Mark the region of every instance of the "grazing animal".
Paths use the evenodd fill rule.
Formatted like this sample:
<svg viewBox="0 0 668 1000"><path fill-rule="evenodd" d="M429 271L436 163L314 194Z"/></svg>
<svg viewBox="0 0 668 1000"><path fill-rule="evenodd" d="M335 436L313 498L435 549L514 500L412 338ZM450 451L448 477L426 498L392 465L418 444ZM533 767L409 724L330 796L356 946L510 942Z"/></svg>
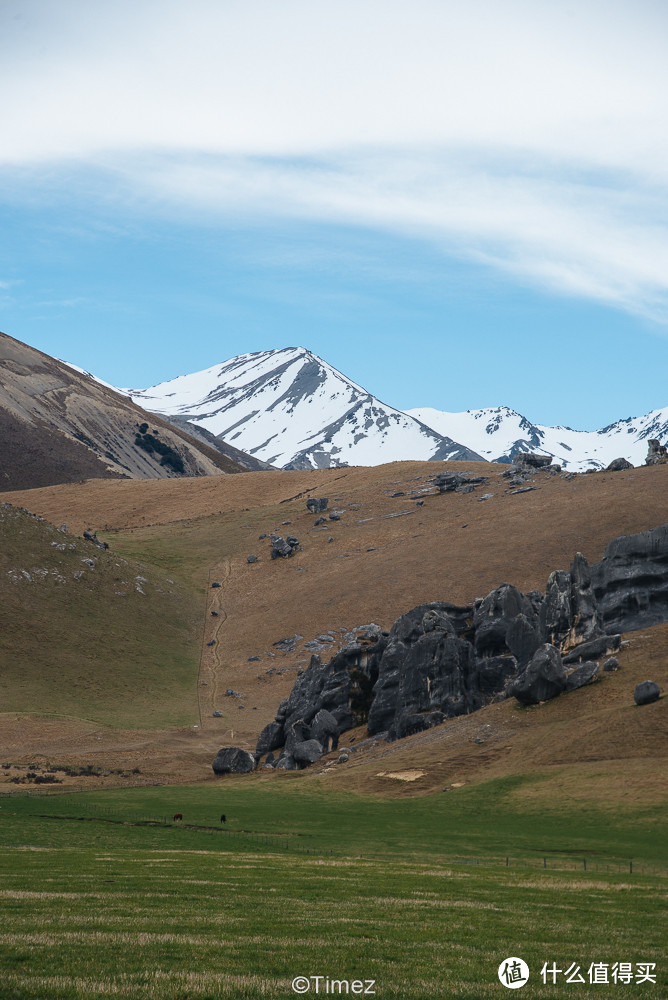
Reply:
<svg viewBox="0 0 668 1000"><path fill-rule="evenodd" d="M182 821L183 819L183 814L181 813L175 813L173 817L173 821Z"/></svg>
<svg viewBox="0 0 668 1000"><path fill-rule="evenodd" d="M226 815L224 814L222 814L220 818L220 822L223 823L227 822L226 821Z"/></svg>

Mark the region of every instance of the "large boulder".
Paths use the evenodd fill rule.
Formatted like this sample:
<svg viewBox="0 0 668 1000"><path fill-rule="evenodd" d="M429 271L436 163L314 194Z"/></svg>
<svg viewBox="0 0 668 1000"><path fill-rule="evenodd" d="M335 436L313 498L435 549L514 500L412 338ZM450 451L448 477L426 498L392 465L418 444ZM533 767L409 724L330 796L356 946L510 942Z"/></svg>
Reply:
<svg viewBox="0 0 668 1000"><path fill-rule="evenodd" d="M634 468L634 466L628 460L623 457L619 457L614 460L606 467L606 471L622 471Z"/></svg>
<svg viewBox="0 0 668 1000"><path fill-rule="evenodd" d="M534 655L526 669L516 680L512 681L508 688L508 694L515 697L521 704L532 705L555 697L566 689L567 676L559 650L551 644L544 644Z"/></svg>
<svg viewBox="0 0 668 1000"><path fill-rule="evenodd" d="M248 751L238 747L229 747L220 749L211 766L216 774L239 773L249 773L256 769L256 760L254 755Z"/></svg>
<svg viewBox="0 0 668 1000"><path fill-rule="evenodd" d="M535 470L548 468L552 463L552 456L528 452L518 452L513 459L514 464L521 468L527 468Z"/></svg>
<svg viewBox="0 0 668 1000"><path fill-rule="evenodd" d="M639 706L651 703L659 699L660 695L660 689L657 683L648 680L637 685L634 691L634 700Z"/></svg>
<svg viewBox="0 0 668 1000"><path fill-rule="evenodd" d="M570 650L563 658L564 665L568 666L586 661L595 659L604 655L610 651L615 651L619 649L621 644L621 635L617 634L613 635L603 635L587 642L582 643Z"/></svg>

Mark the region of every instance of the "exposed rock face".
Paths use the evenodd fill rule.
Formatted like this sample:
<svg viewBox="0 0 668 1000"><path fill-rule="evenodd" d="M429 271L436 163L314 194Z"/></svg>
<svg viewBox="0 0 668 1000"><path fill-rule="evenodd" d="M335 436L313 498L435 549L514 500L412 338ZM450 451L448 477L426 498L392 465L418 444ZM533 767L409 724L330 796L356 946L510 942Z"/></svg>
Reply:
<svg viewBox="0 0 668 1000"><path fill-rule="evenodd" d="M256 760L253 754L241 748L235 747L229 747L220 749L213 763L212 768L216 774L237 773L249 773L256 769Z"/></svg>
<svg viewBox="0 0 668 1000"><path fill-rule="evenodd" d="M634 699L637 705L643 705L651 703L659 699L660 693L660 688L654 681L645 681L637 685L634 691Z"/></svg>
<svg viewBox="0 0 668 1000"><path fill-rule="evenodd" d="M668 523L646 532L617 538L608 545L601 562L591 567L592 587L605 628L607 633L633 631L668 620Z"/></svg>
<svg viewBox="0 0 668 1000"><path fill-rule="evenodd" d="M663 464L668 463L668 448L660 443L659 439L648 439L648 452L646 460L646 465Z"/></svg>

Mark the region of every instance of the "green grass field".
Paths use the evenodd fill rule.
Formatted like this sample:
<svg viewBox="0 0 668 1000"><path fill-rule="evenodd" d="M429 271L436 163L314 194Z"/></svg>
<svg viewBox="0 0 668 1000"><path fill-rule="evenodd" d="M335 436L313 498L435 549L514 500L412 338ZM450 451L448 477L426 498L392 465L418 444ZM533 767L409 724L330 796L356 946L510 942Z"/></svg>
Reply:
<svg viewBox="0 0 668 1000"><path fill-rule="evenodd" d="M243 998L296 996L290 985L296 975L352 981L375 980L375 996L409 1000L498 997L504 993L496 972L503 958L520 955L533 970L525 996L660 997L668 984L665 929L668 847L657 808L625 813L616 820L610 813L545 803L519 812L514 797L520 778L418 799L391 800L339 794L289 778L271 785L241 779L205 785L0 798L0 999L21 1000L51 998ZM566 971L575 962L585 979L592 961L606 964L656 962L657 983L593 984L541 983L544 962ZM319 995L338 995L338 987L320 980ZM174 811L183 812L183 824L171 822Z"/></svg>

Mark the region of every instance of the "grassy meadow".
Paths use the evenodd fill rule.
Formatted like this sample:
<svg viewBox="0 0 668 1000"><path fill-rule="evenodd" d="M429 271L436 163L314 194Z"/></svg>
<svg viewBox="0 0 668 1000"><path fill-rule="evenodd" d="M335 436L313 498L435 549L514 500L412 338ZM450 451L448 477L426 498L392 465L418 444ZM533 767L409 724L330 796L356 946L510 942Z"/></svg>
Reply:
<svg viewBox="0 0 668 1000"><path fill-rule="evenodd" d="M225 780L208 785L0 797L0 996L2 1000L107 998L243 998L295 996L290 984L296 976L375 982L375 996L409 1000L498 997L503 992L496 970L505 957L521 956L533 970L526 996L659 997L666 986L665 909L668 884L668 849L659 808L629 809L615 821L608 812L535 800L518 812L516 792L528 779L512 779L415 799L385 799L335 793L288 776L270 786L251 780ZM578 963L586 980L591 962L656 962L658 984L543 984L539 973L545 961L564 970ZM172 820L174 811L183 812L183 824Z"/></svg>

